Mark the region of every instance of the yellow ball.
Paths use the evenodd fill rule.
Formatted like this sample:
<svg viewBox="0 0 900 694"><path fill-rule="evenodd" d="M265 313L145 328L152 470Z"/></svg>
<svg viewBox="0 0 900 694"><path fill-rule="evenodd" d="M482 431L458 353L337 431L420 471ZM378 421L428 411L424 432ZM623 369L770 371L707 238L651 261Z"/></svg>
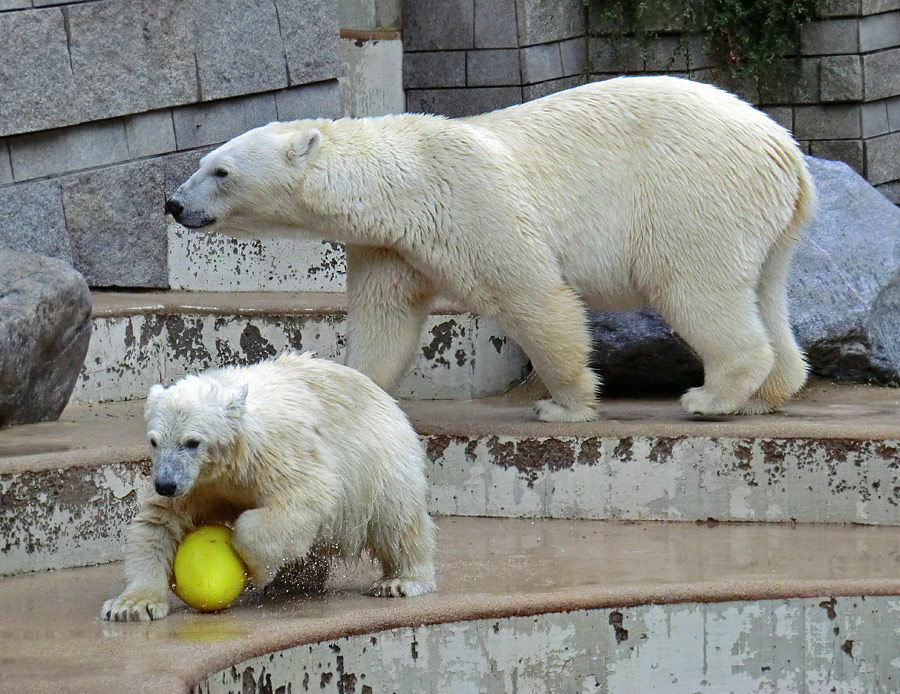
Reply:
<svg viewBox="0 0 900 694"><path fill-rule="evenodd" d="M247 577L246 568L230 543L232 532L229 528L220 525L200 526L185 536L174 557L172 590L183 601L200 612L213 612L227 607L243 590Z"/></svg>

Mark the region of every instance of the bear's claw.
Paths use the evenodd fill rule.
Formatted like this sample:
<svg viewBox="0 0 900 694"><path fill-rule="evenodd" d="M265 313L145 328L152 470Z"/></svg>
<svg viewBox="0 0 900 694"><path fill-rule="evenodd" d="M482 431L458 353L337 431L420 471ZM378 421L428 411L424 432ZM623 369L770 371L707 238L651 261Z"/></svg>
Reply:
<svg viewBox="0 0 900 694"><path fill-rule="evenodd" d="M134 595L123 595L105 602L101 612L101 618L105 621L128 622L157 620L165 617L169 611L169 605L165 596L150 596L146 594L138 594Z"/></svg>
<svg viewBox="0 0 900 694"><path fill-rule="evenodd" d="M425 594L434 590L434 586L428 582L417 579L399 578L384 578L374 582L367 592L370 595L380 597L413 597Z"/></svg>

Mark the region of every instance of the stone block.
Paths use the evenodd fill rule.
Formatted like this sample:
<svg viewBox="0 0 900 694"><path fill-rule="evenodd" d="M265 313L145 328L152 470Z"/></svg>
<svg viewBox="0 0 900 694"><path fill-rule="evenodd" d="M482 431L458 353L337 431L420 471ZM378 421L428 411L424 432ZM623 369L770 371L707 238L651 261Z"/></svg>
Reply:
<svg viewBox="0 0 900 694"><path fill-rule="evenodd" d="M166 196L178 187L196 171L203 156L214 149L213 147L205 147L185 152L181 152L159 158L155 160L162 169L163 183L163 189Z"/></svg>
<svg viewBox="0 0 900 694"><path fill-rule="evenodd" d="M644 70L644 53L637 41L631 38L605 38L590 37L589 42L589 64L593 73L622 73L639 72Z"/></svg>
<svg viewBox="0 0 900 694"><path fill-rule="evenodd" d="M478 114L502 108L522 102L522 87L489 87L485 88L411 90L407 91L407 108L409 112L442 114L451 117L461 117Z"/></svg>
<svg viewBox="0 0 900 694"><path fill-rule="evenodd" d="M820 87L821 101L828 102L860 101L863 97L863 86L862 63L860 56L856 55L843 55L839 56L829 56L821 58Z"/></svg>
<svg viewBox="0 0 900 694"><path fill-rule="evenodd" d="M474 48L518 48L518 40L516 16L516 0L474 0Z"/></svg>
<svg viewBox="0 0 900 694"><path fill-rule="evenodd" d="M810 142L809 152L812 156L823 159L841 161L848 165L859 174L863 176L864 168L863 145L862 140L822 140Z"/></svg>
<svg viewBox="0 0 900 694"><path fill-rule="evenodd" d="M516 16L518 24L519 46L527 46L551 42L587 35L586 6L581 2L570 2L566 0L549 2L545 0L516 0Z"/></svg>
<svg viewBox="0 0 900 694"><path fill-rule="evenodd" d="M520 85L522 81L522 71L520 70L519 51L515 49L489 49L483 50L468 51L466 55L466 84L471 87L514 86Z"/></svg>
<svg viewBox="0 0 900 694"><path fill-rule="evenodd" d="M194 53L195 47L194 23L189 11L175 11L171 3L154 0L136 0L132 2L103 0L45 10L49 12L61 12L65 20L65 35L68 39L70 71L76 86L75 99L63 112L65 123L71 123L148 111L195 100L198 92ZM203 23L212 23L208 17Z"/></svg>
<svg viewBox="0 0 900 694"><path fill-rule="evenodd" d="M865 80L865 100L871 101L900 95L900 48L897 48L863 56L863 61Z"/></svg>
<svg viewBox="0 0 900 694"><path fill-rule="evenodd" d="M561 41L559 45L562 63L563 76L579 75L583 74L587 71L588 67L587 53L588 41L586 37Z"/></svg>
<svg viewBox="0 0 900 694"><path fill-rule="evenodd" d="M287 61L289 82L290 86L333 79L343 75L343 70L340 52L340 30L336 3L330 0L275 0L283 49Z"/></svg>
<svg viewBox="0 0 900 694"><path fill-rule="evenodd" d="M73 260L63 207L59 183L55 180L41 180L0 187L0 246L20 251L25 251L61 259L71 264Z"/></svg>
<svg viewBox="0 0 900 694"><path fill-rule="evenodd" d="M269 93L180 107L173 109L173 116L176 140L179 149L185 149L224 142L254 127L261 126L278 119L274 95Z"/></svg>
<svg viewBox="0 0 900 694"><path fill-rule="evenodd" d="M685 33L697 30L702 24L702 2L691 2L690 12L678 11L686 8L683 2L680 7L667 0L647 0L633 5L634 16L630 17L623 11L625 3L597 2L588 2L588 24L591 35L619 35L623 33L633 33L638 30L656 34L667 33Z"/></svg>
<svg viewBox="0 0 900 694"><path fill-rule="evenodd" d="M337 80L329 80L279 91L275 93L277 120L284 121L320 118L340 118L343 114L339 86Z"/></svg>
<svg viewBox="0 0 900 694"><path fill-rule="evenodd" d="M861 126L861 134L863 138L868 138L884 134L890 131L888 117L887 100L867 103L862 105L860 110Z"/></svg>
<svg viewBox="0 0 900 694"><path fill-rule="evenodd" d="M63 201L75 266L92 286L135 287L164 287L168 286L167 239L163 208L164 204L165 180L160 159L150 159L142 161L108 167L63 177Z"/></svg>
<svg viewBox="0 0 900 694"><path fill-rule="evenodd" d="M64 116L78 100L67 49L67 38L62 13L56 9L0 13L0 80L3 87L3 96L0 100L0 136L54 127L63 124L66 120Z"/></svg>
<svg viewBox="0 0 900 694"><path fill-rule="evenodd" d="M859 53L859 20L852 18L845 19L834 19L809 22L802 27L801 34L801 55L827 55Z"/></svg>
<svg viewBox="0 0 900 694"><path fill-rule="evenodd" d="M413 88L465 87L466 83L466 65L467 57L465 51L437 51L427 52L405 53L403 59L403 73L404 87L408 89Z"/></svg>
<svg viewBox="0 0 900 694"><path fill-rule="evenodd" d="M690 79L711 84L734 94L751 104L758 105L761 101L756 80L746 75L733 75L729 69L706 68L704 69L692 70L689 74Z"/></svg>
<svg viewBox="0 0 900 694"><path fill-rule="evenodd" d="M12 182L13 180L10 155L8 145L6 138L0 138L0 185L4 185Z"/></svg>
<svg viewBox="0 0 900 694"><path fill-rule="evenodd" d="M84 361L92 331L90 293L83 277L64 262L43 256L0 249L0 426L57 419L69 400Z"/></svg>
<svg viewBox="0 0 900 694"><path fill-rule="evenodd" d="M900 95L886 100L886 106L888 115L889 127L890 131L900 131Z"/></svg>
<svg viewBox="0 0 900 694"><path fill-rule="evenodd" d="M129 159L125 128L121 119L111 119L22 135L8 138L14 178L19 181L75 171L121 161Z"/></svg>
<svg viewBox="0 0 900 694"><path fill-rule="evenodd" d="M797 106L794 113L794 136L800 139L809 140L851 139L861 137L859 109L858 105L833 104L829 105Z"/></svg>
<svg viewBox="0 0 900 694"><path fill-rule="evenodd" d="M896 10L900 8L900 0L861 0L861 6L860 10L863 15L877 14Z"/></svg>
<svg viewBox="0 0 900 694"><path fill-rule="evenodd" d="M128 152L131 158L139 158L153 155L173 152L176 148L174 125L170 109L164 109L125 117L124 121Z"/></svg>
<svg viewBox="0 0 900 694"><path fill-rule="evenodd" d="M896 132L865 140L866 179L874 185L881 184L900 179L900 132Z"/></svg>
<svg viewBox="0 0 900 694"><path fill-rule="evenodd" d="M551 80L529 85L523 85L523 100L528 101L543 97L553 93L578 86L587 82L584 75L574 75L555 80Z"/></svg>
<svg viewBox="0 0 900 694"><path fill-rule="evenodd" d="M444 0L437 2L430 0L407 0L403 6L404 38L405 51L432 50L474 49L474 0Z"/></svg>
<svg viewBox="0 0 900 694"><path fill-rule="evenodd" d="M535 45L520 49L520 54L522 74L522 82L531 84L560 78L563 76L562 63L559 43L549 43L547 44Z"/></svg>
<svg viewBox="0 0 900 694"><path fill-rule="evenodd" d="M876 186L876 190L894 204L900 206L900 180Z"/></svg>
<svg viewBox="0 0 900 694"><path fill-rule="evenodd" d="M818 18L851 17L857 17L860 13L860 0L821 0L816 4L815 15Z"/></svg>
<svg viewBox="0 0 900 694"><path fill-rule="evenodd" d="M859 23L859 40L861 52L869 52L898 46L900 42L900 11L891 12L862 18Z"/></svg>
<svg viewBox="0 0 900 694"><path fill-rule="evenodd" d="M238 0L193 0L195 16L196 65L202 100L214 100L241 94L262 92L289 86L284 44L279 29L279 11L276 3L249 3Z"/></svg>
<svg viewBox="0 0 900 694"><path fill-rule="evenodd" d="M788 106L770 106L760 108L773 120L784 128L789 131L793 131L793 109Z"/></svg>
<svg viewBox="0 0 900 694"><path fill-rule="evenodd" d="M0 11L5 11L17 9L32 8L31 0L0 0Z"/></svg>
<svg viewBox="0 0 900 694"><path fill-rule="evenodd" d="M813 104L820 102L821 98L820 89L820 58L804 58L802 59L785 59L777 62L773 68L771 75L762 81L759 86L759 95L760 103L771 105Z"/></svg>

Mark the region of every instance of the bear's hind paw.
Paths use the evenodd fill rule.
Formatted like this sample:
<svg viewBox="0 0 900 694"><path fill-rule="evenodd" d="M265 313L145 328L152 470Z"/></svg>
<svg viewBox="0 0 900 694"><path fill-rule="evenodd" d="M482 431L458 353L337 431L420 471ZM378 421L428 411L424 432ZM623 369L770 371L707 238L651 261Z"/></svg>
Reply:
<svg viewBox="0 0 900 694"><path fill-rule="evenodd" d="M572 407L567 407L560 405L551 399L537 401L534 405L534 410L538 420L546 422L568 423L577 422L584 422L596 420L598 416L597 410L593 406L583 405L576 405Z"/></svg>
<svg viewBox="0 0 900 694"><path fill-rule="evenodd" d="M425 594L433 591L434 587L433 582L415 578L384 578L374 582L367 592L367 594L378 597L413 597Z"/></svg>
<svg viewBox="0 0 900 694"><path fill-rule="evenodd" d="M104 603L101 613L101 618L105 621L128 622L157 620L166 617L169 611L169 605L166 596L159 596L142 593L124 594L117 598L108 600Z"/></svg>

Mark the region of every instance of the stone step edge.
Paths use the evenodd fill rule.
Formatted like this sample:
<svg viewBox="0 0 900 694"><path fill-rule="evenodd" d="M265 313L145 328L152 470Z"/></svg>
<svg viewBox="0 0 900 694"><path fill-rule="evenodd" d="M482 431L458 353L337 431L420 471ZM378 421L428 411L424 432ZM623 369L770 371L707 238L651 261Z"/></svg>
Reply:
<svg viewBox="0 0 900 694"><path fill-rule="evenodd" d="M149 291L145 292L92 290L91 295L93 304L92 315L94 319L102 319L142 315L171 315L182 314L254 316L267 315L320 315L345 314L347 310L346 296L343 292L265 291ZM433 315L460 315L469 313L453 302L442 298L435 298L431 311Z"/></svg>

